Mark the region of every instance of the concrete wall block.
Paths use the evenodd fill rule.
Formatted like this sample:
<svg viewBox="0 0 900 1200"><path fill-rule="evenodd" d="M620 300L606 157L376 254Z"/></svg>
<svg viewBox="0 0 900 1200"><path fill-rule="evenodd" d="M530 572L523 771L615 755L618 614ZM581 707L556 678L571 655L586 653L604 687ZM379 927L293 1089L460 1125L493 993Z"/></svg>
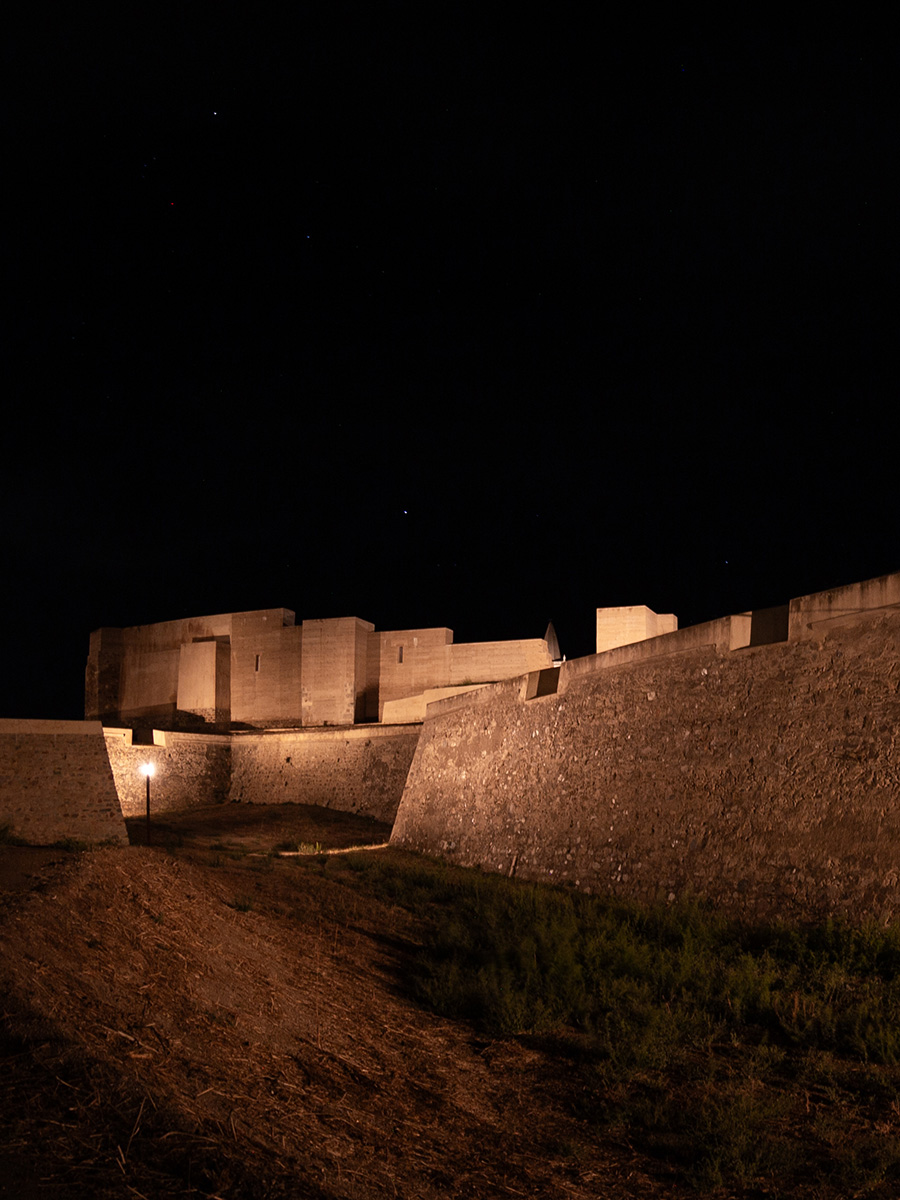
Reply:
<svg viewBox="0 0 900 1200"><path fill-rule="evenodd" d="M177 706L178 674L180 658L180 647L134 654L126 653L123 661L120 689L120 710L123 714L134 713L169 707L173 712Z"/></svg>
<svg viewBox="0 0 900 1200"><path fill-rule="evenodd" d="M450 687L471 683L495 681L520 676L529 671L552 667L553 663L546 642L542 639L526 639L515 641L458 644L450 646Z"/></svg>
<svg viewBox="0 0 900 1200"><path fill-rule="evenodd" d="M367 639L374 629L373 624L352 617L335 619L303 621L301 683L301 709L303 725L352 725L358 712L364 705L367 675Z"/></svg>
<svg viewBox="0 0 900 1200"><path fill-rule="evenodd" d="M427 689L449 685L452 631L447 628L414 629L374 632L370 636L370 648L373 643L378 647L379 719L384 719L384 706L390 702L421 694Z"/></svg>
<svg viewBox="0 0 900 1200"><path fill-rule="evenodd" d="M674 614L658 614L644 605L600 608L596 609L596 652L601 653L610 649L635 643L660 636L677 630L677 619Z"/></svg>
<svg viewBox="0 0 900 1200"><path fill-rule="evenodd" d="M216 681L217 647L215 640L185 644L180 647L177 681L177 707L179 711L198 713L202 711L214 711L216 707L217 691Z"/></svg>
<svg viewBox="0 0 900 1200"><path fill-rule="evenodd" d="M236 633L232 640L231 704L233 721L240 725L265 727L271 723L301 724L301 675L302 627L260 624L248 632Z"/></svg>

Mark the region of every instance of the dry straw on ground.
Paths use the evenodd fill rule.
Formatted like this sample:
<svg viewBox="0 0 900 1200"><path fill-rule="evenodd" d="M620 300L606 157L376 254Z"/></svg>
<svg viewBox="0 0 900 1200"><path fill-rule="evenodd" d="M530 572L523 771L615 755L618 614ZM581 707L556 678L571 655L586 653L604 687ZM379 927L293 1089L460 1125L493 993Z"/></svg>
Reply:
<svg viewBox="0 0 900 1200"><path fill-rule="evenodd" d="M151 1196L474 1197L635 1197L668 1195L664 1178L650 1176L626 1145L586 1145L568 1109L564 1078L538 1046L519 1041L484 1042L467 1026L437 1018L411 1003L403 983L420 932L408 914L262 851L292 843L347 845L360 840L360 822L288 807L283 817L231 807L189 824L172 819L154 846L73 854L3 848L8 873L0 935L4 982L8 1191L8 1196ZM363 840L383 842L385 829L372 825Z"/></svg>

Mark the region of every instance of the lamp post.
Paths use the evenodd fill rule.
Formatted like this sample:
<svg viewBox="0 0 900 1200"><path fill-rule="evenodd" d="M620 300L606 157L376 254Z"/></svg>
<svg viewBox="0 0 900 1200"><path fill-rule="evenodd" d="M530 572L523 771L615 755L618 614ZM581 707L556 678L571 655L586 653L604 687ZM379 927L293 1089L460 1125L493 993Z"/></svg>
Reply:
<svg viewBox="0 0 900 1200"><path fill-rule="evenodd" d="M155 765L151 762L141 763L140 772L145 778L146 782L146 843L149 847L151 840L150 809L150 780L155 772Z"/></svg>

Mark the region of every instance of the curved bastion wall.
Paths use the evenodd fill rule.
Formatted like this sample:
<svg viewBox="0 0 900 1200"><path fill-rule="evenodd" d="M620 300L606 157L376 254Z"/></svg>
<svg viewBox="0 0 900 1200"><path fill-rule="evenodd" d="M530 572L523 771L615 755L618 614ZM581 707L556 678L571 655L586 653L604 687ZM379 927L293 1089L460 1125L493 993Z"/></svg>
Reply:
<svg viewBox="0 0 900 1200"><path fill-rule="evenodd" d="M430 705L391 838L394 844L486 870L647 901L692 891L735 913L761 917L820 915L827 911L891 921L900 915L900 760L896 745L900 715L900 575L867 584L868 612L849 589L791 602L791 641L754 646L750 619L728 618L566 664L542 687L543 671Z"/></svg>

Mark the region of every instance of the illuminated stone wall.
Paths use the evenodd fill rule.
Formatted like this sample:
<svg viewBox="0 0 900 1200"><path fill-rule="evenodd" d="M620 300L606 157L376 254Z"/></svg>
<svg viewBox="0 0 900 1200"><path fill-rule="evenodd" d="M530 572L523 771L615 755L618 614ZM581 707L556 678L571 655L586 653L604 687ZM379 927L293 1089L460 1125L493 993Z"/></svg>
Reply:
<svg viewBox="0 0 900 1200"><path fill-rule="evenodd" d="M375 677L377 681L377 709L370 719L383 719L385 704L421 693L429 688L445 686L449 682L451 645L454 633L447 628L375 631L369 639L376 656Z"/></svg>
<svg viewBox="0 0 900 1200"><path fill-rule="evenodd" d="M231 800L258 804L277 803L313 804L368 816L391 823L394 819L418 739L420 726L371 726L234 734L232 741L232 765Z"/></svg>
<svg viewBox="0 0 900 1200"><path fill-rule="evenodd" d="M89 842L126 842L126 832L106 751L100 722L0 720L0 826L6 826L13 835L33 844L49 844L67 839Z"/></svg>
<svg viewBox="0 0 900 1200"><path fill-rule="evenodd" d="M134 744L132 729L105 729L106 745L121 806L125 816L143 816L146 806L146 783L140 772L141 763L152 762L151 813L183 810L231 801L258 804L303 803L363 814L389 823L394 819L418 738L420 726L375 726L237 733L230 735L160 731L146 735L152 744Z"/></svg>
<svg viewBox="0 0 900 1200"><path fill-rule="evenodd" d="M85 689L85 716L108 725L152 725L169 729L196 726L204 722L224 728L232 721L261 724L276 720L300 722L300 630L294 630L294 613L286 609L271 609L250 613L213 615L121 629L103 628L91 634Z"/></svg>
<svg viewBox="0 0 900 1200"><path fill-rule="evenodd" d="M301 709L303 725L351 725L364 716L367 675L368 635L375 629L372 624L353 617L336 619L308 620L303 622L301 682Z"/></svg>
<svg viewBox="0 0 900 1200"><path fill-rule="evenodd" d="M596 609L596 649L598 653L613 648L660 636L677 630L677 619L674 614L658 614L645 606L622 606Z"/></svg>
<svg viewBox="0 0 900 1200"><path fill-rule="evenodd" d="M234 614L232 628L231 719L236 726L299 726L302 720L301 693L302 627L296 626L288 609Z"/></svg>
<svg viewBox="0 0 900 1200"><path fill-rule="evenodd" d="M450 676L445 683L449 686L463 686L484 681L496 681L520 675L527 671L552 666L552 661L546 642L542 639L519 640L456 644L451 647L451 667Z"/></svg>
<svg viewBox="0 0 900 1200"><path fill-rule="evenodd" d="M155 772L151 780L151 811L156 812L175 811L225 802L229 795L231 760L230 739L228 735L196 734L168 731L153 731L147 736L153 739L153 744L133 744L131 729L106 728L104 732L109 760L123 814L128 817L144 815L146 808L146 783L140 772L141 763L152 762Z"/></svg>
<svg viewBox="0 0 900 1200"><path fill-rule="evenodd" d="M443 628L376 632L372 624L355 617L307 620L298 626L290 609L272 609L181 620L124 629L101 628L91 635L85 683L85 716L107 725L224 732L231 728L286 728L365 723L383 720L384 704L419 696L427 690L507 678L551 663L546 641L535 639L452 645L453 631Z"/></svg>
<svg viewBox="0 0 900 1200"><path fill-rule="evenodd" d="M179 712L196 716L209 724L226 724L230 719L230 684L231 650L227 642L220 640L209 640L184 644L180 647L179 658L176 707Z"/></svg>
<svg viewBox="0 0 900 1200"><path fill-rule="evenodd" d="M900 918L900 758L894 746L900 722L900 609L896 605L859 614L832 604L817 626L808 621L803 640L753 647L726 622L714 622L689 639L677 633L644 643L563 666L555 693L539 695L526 676L431 705L395 823L393 842L471 866L646 900L694 891L728 910L770 917L839 911L882 919ZM808 598L796 611L823 611ZM892 587L873 590L890 601Z"/></svg>

